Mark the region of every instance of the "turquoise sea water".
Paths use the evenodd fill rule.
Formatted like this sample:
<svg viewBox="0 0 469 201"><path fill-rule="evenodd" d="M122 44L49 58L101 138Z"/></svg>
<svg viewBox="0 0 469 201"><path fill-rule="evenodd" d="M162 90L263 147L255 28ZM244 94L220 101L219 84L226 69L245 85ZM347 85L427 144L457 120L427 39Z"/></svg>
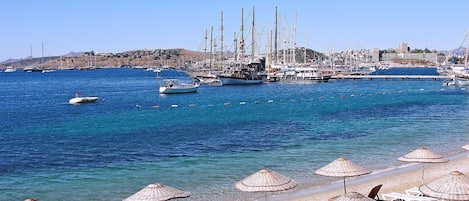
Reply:
<svg viewBox="0 0 469 201"><path fill-rule="evenodd" d="M455 87L442 86L443 80L340 80L323 83L274 83L250 86L201 86L196 94L158 95L158 82L155 73L136 69L102 69L90 71L58 71L51 73L0 73L0 112L0 200L11 201L34 197L42 200L122 200L151 183L161 183L192 193L191 197L183 200L238 200L255 198L263 195L238 192L234 186L236 182L264 167L270 168L296 180L302 187L322 183L331 179L312 174L316 170L341 156L374 171L404 164L396 158L425 145L435 152L444 155L460 151L460 147L468 142L468 91ZM76 92L90 96L99 96L100 100L94 104L69 105L68 101ZM435 68L418 69L394 69L379 73L422 74L435 74ZM191 80L181 72L163 71L158 76Z"/></svg>

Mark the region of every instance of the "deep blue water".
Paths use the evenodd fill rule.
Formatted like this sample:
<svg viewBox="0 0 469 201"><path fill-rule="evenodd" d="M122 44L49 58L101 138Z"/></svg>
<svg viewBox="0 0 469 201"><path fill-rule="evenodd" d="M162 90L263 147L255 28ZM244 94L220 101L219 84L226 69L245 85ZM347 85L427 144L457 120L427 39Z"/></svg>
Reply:
<svg viewBox="0 0 469 201"><path fill-rule="evenodd" d="M27 197L35 197L41 200L122 200L151 183L161 183L191 192L190 200L236 200L258 196L238 192L234 187L235 182L264 167L268 167L298 181L301 185L324 182L326 178L311 174L317 169L342 155L371 170L378 170L402 164L397 158L423 145L444 156L459 150L462 145L467 144L468 122L467 92L457 87L442 86L443 80L340 80L323 83L297 84L279 82L252 86L201 86L196 94L158 95L158 85L160 81L153 72L135 69L102 69L90 71L58 71L50 73L0 73L0 100L2 104L0 119L0 200L23 200ZM393 69L377 73L381 74L436 74L435 68ZM86 96L100 96L100 101L91 104L69 105L68 101L77 91ZM183 72L164 71L159 74L162 78L178 78L191 81Z"/></svg>

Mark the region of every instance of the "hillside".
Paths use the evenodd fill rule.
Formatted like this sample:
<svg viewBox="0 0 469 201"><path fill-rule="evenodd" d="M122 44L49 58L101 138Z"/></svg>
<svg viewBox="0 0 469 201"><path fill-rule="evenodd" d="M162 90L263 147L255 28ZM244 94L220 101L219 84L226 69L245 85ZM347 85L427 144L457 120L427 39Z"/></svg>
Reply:
<svg viewBox="0 0 469 201"><path fill-rule="evenodd" d="M145 67L158 66L182 66L185 64L198 61L203 60L203 53L182 49L157 49L153 50L136 50L117 53L102 53L86 52L79 54L75 54L71 56L58 56L39 58L27 58L19 60L11 60L0 65L1 70L9 66L16 68L23 68L30 67L38 69L71 69L76 68L80 69L95 68L118 67L141 66Z"/></svg>

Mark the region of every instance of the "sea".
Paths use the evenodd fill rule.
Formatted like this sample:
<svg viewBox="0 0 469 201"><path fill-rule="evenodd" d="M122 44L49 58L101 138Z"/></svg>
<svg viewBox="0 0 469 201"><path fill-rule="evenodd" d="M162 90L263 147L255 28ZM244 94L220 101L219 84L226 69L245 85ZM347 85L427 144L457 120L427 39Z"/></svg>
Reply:
<svg viewBox="0 0 469 201"><path fill-rule="evenodd" d="M140 69L112 68L85 71L75 70L60 70L48 73L28 73L21 71L0 74L0 201L17 201L32 197L42 201L116 201L125 199L150 184L159 183L192 193L190 197L182 200L253 200L263 198L264 193L245 193L235 189L235 183L263 168L271 169L298 182L298 189L312 187L343 179L315 175L313 172L340 157L345 157L357 164L374 172L406 165L396 159L424 145L439 155L446 156L463 151L460 147L468 143L468 90L455 86L443 86L442 79L383 79L331 80L327 82L278 82L244 86L217 86L201 85L196 93L163 95L158 93L159 84L165 79L176 78L186 82L193 81L184 71L167 70L157 73ZM388 70L379 70L374 74L437 75L436 68L392 68ZM83 96L98 96L99 100L94 103L71 105L67 102L78 92Z"/></svg>

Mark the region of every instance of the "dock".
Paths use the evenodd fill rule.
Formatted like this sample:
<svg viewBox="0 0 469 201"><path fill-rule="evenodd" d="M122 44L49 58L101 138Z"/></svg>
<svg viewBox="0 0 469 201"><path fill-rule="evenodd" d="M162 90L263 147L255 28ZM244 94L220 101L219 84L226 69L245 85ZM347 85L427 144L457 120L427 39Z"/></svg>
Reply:
<svg viewBox="0 0 469 201"><path fill-rule="evenodd" d="M435 80L444 79L449 79L452 77L449 75L336 75L338 76L333 76L330 78L335 79L371 79L369 80L376 79L402 79L400 80L409 79L431 79Z"/></svg>

